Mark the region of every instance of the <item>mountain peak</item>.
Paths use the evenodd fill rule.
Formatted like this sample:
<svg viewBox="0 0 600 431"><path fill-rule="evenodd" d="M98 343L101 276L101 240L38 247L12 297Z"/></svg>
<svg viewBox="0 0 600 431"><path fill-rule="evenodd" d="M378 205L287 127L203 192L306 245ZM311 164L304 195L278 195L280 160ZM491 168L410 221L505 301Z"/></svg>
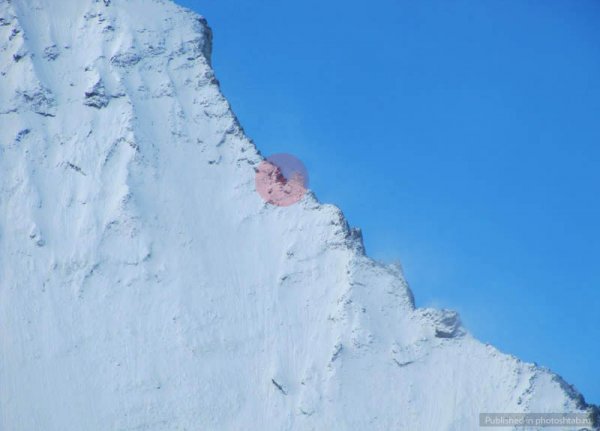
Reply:
<svg viewBox="0 0 600 431"><path fill-rule="evenodd" d="M502 353L472 338L453 311L416 308L409 288L399 267L379 264L366 256L359 231L350 227L338 207L320 203L310 191L291 206L270 205L255 191L255 176L263 157L245 134L219 88L210 64L212 33L203 18L168 1L16 0L0 2L1 61L0 68L0 305L0 428L13 431L87 429L309 430L477 429L480 412L568 412L597 414L576 391L552 373Z"/></svg>

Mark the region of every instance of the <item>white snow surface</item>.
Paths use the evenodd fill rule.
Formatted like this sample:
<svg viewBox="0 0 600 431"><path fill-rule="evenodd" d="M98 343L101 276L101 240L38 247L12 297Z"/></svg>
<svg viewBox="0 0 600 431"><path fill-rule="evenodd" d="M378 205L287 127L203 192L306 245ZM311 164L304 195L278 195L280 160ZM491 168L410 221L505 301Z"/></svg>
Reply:
<svg viewBox="0 0 600 431"><path fill-rule="evenodd" d="M166 0L0 0L0 431L201 430L455 431L478 430L479 412L593 412L576 391L551 372L502 353L472 338L452 311L416 308L400 268L377 263L364 255L359 231L349 228L339 208L318 202L309 192L300 203L284 208L266 204L254 190L255 168L263 158L244 133L221 92L210 65L211 32L203 18Z"/></svg>

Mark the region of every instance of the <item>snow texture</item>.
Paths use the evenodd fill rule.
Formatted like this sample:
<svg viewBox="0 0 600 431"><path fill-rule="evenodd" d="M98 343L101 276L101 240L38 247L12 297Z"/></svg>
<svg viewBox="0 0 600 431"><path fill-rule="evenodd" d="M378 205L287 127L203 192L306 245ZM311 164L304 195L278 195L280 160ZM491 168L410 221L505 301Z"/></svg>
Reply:
<svg viewBox="0 0 600 431"><path fill-rule="evenodd" d="M210 65L212 33L203 18L166 0L0 0L0 409L0 431L139 430L317 430L409 430L477 430L479 412L596 412L573 388L551 372L502 353L474 339L451 311L415 308L412 295L398 267L382 265L365 256L359 230L349 228L339 208L318 202L310 192L293 207L267 205L255 191L255 169L263 158L241 128L221 92Z"/></svg>

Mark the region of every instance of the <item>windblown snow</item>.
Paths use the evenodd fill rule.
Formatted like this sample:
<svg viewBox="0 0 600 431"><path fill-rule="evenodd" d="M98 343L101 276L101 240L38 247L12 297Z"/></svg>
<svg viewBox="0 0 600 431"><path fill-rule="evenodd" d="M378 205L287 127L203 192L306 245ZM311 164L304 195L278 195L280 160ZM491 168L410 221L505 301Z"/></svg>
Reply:
<svg viewBox="0 0 600 431"><path fill-rule="evenodd" d="M0 0L0 431L200 430L459 431L478 430L481 412L596 412L573 388L551 372L502 353L472 338L452 311L416 308L400 269L375 262L365 255L359 230L349 228L339 208L318 202L310 193L292 207L278 207L265 203L255 191L255 168L263 158L245 134L221 93L210 65L212 33L203 18L166 0Z"/></svg>

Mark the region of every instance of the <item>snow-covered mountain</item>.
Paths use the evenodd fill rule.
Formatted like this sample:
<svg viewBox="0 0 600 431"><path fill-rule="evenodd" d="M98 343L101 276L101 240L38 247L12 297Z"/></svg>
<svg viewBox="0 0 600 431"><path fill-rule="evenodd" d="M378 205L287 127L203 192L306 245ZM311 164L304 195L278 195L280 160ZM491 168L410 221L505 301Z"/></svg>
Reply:
<svg viewBox="0 0 600 431"><path fill-rule="evenodd" d="M412 295L399 268L380 264L365 256L359 231L349 228L339 208L318 202L310 192L296 205L284 207L267 204L255 191L255 169L263 158L244 133L221 92L210 65L211 32L203 18L166 0L0 0L0 431L195 430L465 431L479 429L480 412L596 412L573 388L551 372L502 353L472 338L452 311L415 308Z"/></svg>

